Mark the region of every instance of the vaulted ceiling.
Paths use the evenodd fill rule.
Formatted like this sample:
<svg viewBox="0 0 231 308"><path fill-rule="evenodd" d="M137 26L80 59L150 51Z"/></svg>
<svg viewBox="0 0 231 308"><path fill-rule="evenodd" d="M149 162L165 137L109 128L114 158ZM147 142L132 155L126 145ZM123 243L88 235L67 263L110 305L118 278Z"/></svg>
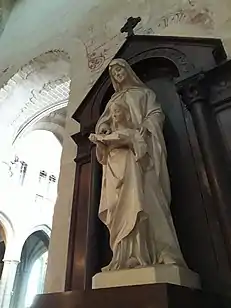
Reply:
<svg viewBox="0 0 231 308"><path fill-rule="evenodd" d="M60 109L64 110L67 105L69 96L70 78L69 70L70 68L70 61L69 56L64 52L56 50L46 53L34 59L20 69L5 85L0 91L0 137L2 142L7 139L7 144L13 143L17 137L30 130L37 122ZM61 112L59 116L64 118L65 123L65 112Z"/></svg>

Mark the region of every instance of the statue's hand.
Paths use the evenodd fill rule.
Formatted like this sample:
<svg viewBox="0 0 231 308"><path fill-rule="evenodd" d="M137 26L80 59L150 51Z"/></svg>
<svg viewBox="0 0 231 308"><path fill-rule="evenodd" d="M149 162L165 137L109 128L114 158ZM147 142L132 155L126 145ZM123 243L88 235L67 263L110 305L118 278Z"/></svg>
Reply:
<svg viewBox="0 0 231 308"><path fill-rule="evenodd" d="M90 134L89 139L91 142L96 143L97 141L96 135L94 134Z"/></svg>
<svg viewBox="0 0 231 308"><path fill-rule="evenodd" d="M90 134L89 139L90 141L94 143L98 146L102 148L106 147L105 146L105 145L102 141L98 140L97 136L95 135L97 134Z"/></svg>

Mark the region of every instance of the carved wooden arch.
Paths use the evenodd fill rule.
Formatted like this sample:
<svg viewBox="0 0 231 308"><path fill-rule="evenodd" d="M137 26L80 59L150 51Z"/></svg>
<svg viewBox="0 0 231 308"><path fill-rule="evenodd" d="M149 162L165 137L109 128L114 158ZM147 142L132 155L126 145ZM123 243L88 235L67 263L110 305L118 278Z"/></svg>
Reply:
<svg viewBox="0 0 231 308"><path fill-rule="evenodd" d="M136 55L125 60L132 66L136 65L140 62L156 58L162 58L167 60L171 62L175 66L178 71L180 78L185 74L191 74L195 69L195 65L188 59L186 54L174 48L163 47L159 47L146 51L144 51ZM93 124L91 126L92 128L100 116L101 104L106 93L111 83L109 75L105 79L101 84L95 94L91 107L89 115L90 117L89 121Z"/></svg>
<svg viewBox="0 0 231 308"><path fill-rule="evenodd" d="M118 51L114 58L122 58L128 61L132 65L142 60L147 60L153 58L165 58L172 62L178 68L180 79L184 79L202 69L206 70L217 65L226 59L226 55L224 49L220 40L207 38L198 38L176 37L141 35L135 35L128 38ZM81 133L85 134L90 131L96 122L100 115L98 107L98 102L104 98L105 88L108 88L110 84L107 68L99 78L76 111L72 118L81 124Z"/></svg>
<svg viewBox="0 0 231 308"><path fill-rule="evenodd" d="M73 119L80 123L81 127L80 131L71 137L78 146L76 161L76 176L74 192L69 242L69 248L66 277L66 290L84 290L91 289L91 280L93 275L99 271L103 264L106 254L103 246L105 239L98 224L97 215L98 202L100 195L100 171L96 161L95 149L89 141L88 136L94 129L103 107L107 102L112 90L108 69L106 69L89 92L74 114ZM192 269L202 274L207 281L214 281L211 277L211 272L215 271L216 265L215 254L211 245L211 238L205 209L210 208L211 199L207 187L198 180L198 167L201 171L201 157L191 120L180 107L181 121L174 111L175 122L179 141L183 146L178 149L173 145L175 151L172 160L177 156L178 164L174 165L178 168L180 157L186 162L191 156L191 164L187 163L187 168L183 168L181 173L175 173L179 178L177 188L180 203L175 202L176 213L180 211L182 202L188 205L182 218L180 227L182 231L187 223L189 227L186 236L184 232L183 242L187 250L187 254L191 256ZM166 59L175 65L179 73L180 79L184 80L198 70L208 70L225 60L226 56L220 41L213 39L203 39L147 36L133 36L127 40L115 56L115 58L124 58L136 70L142 74L142 61L149 70L151 75L152 67L149 63L149 59ZM201 248L201 255L205 254L207 258L205 262L201 257L193 258L194 249ZM194 226L189 220L193 218L202 228L195 233ZM181 189L181 178L187 187L187 191L182 196ZM178 101L173 83L171 93L175 93L175 102ZM219 230L216 230L214 237L220 238ZM156 67L162 69L162 63ZM152 62L155 69L155 60ZM210 223L213 224L213 216ZM223 255L223 247L220 254ZM226 268L226 264L222 267Z"/></svg>
<svg viewBox="0 0 231 308"><path fill-rule="evenodd" d="M177 67L179 74L180 75L184 75L183 74L192 72L195 68L195 64L191 63L186 54L174 48L166 47L158 47L153 49L145 51L128 59L128 62L132 65L133 65L138 62L141 61L153 58L164 58L170 61Z"/></svg>

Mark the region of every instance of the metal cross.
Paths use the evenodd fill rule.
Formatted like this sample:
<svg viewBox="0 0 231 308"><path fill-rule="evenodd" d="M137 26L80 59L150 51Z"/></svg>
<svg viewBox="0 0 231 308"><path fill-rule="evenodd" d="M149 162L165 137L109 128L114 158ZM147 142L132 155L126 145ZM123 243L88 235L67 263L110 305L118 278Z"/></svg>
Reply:
<svg viewBox="0 0 231 308"><path fill-rule="evenodd" d="M134 35L134 30L133 30L141 20L141 18L139 17L133 18L135 17L129 17L127 20L127 21L123 27L122 27L120 31L122 32L120 33L127 33L129 37Z"/></svg>

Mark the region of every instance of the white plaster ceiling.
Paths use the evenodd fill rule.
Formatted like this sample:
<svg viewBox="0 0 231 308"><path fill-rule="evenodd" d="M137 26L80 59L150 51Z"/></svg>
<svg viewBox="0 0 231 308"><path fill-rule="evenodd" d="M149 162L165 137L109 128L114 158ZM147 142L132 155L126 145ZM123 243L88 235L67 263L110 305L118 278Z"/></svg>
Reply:
<svg viewBox="0 0 231 308"><path fill-rule="evenodd" d="M33 125L48 114L66 106L68 102L70 82L69 72L70 66L69 59L66 53L59 51L50 51L33 60L16 73L0 91L0 140L2 144L8 146L14 142L16 137L25 129L29 126Z"/></svg>

